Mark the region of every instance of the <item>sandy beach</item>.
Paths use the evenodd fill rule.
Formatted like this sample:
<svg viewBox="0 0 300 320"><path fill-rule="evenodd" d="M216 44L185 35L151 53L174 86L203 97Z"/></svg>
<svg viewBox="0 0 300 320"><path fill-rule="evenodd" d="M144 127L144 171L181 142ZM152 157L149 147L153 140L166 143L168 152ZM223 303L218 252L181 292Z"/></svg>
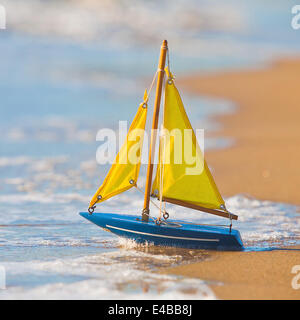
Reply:
<svg viewBox="0 0 300 320"><path fill-rule="evenodd" d="M281 60L260 69L243 70L202 75L196 74L190 77L179 79L180 84L185 90L202 95L224 98L233 101L237 108L236 112L224 115L215 119L221 123L221 129L213 134L234 139L234 145L225 149L206 152L206 158L209 164L213 169L216 182L224 196L230 196L243 193L258 199L289 203L299 205L300 201L298 186L300 182L300 171L299 167L300 159L300 132L299 128L300 108L300 92L298 88L300 77L300 60ZM181 266L167 270L167 272L213 281L211 287L218 298L225 299L300 299L300 291L292 288L291 281L295 275L290 272L294 265L300 265L300 247L294 247L287 250L279 250L260 252L211 252L208 260L193 264Z"/></svg>
<svg viewBox="0 0 300 320"><path fill-rule="evenodd" d="M287 250L279 250L260 252L211 252L209 258L204 261L197 263L184 265L166 270L164 272L206 280L218 299L223 299L251 300L280 299L300 299L300 289L297 290L292 287L292 280L296 275L291 272L294 265L300 265L300 247L294 247Z"/></svg>

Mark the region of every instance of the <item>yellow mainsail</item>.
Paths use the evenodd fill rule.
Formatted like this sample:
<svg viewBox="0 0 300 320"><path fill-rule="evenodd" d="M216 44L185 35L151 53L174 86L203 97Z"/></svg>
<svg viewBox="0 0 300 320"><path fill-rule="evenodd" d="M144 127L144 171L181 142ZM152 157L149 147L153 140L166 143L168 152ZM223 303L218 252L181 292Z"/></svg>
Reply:
<svg viewBox="0 0 300 320"><path fill-rule="evenodd" d="M218 209L225 210L224 200L220 194L208 167L198 144L193 130L184 108L181 98L177 89L167 70L167 75L170 77L165 86L165 98L163 122L163 133L160 142L159 158L156 175L152 188L152 195L158 198L178 200L193 205L211 209Z"/></svg>
<svg viewBox="0 0 300 320"><path fill-rule="evenodd" d="M104 181L95 194L90 203L90 208L94 206L97 203L102 202L114 196L127 190L136 185L140 169L143 142L147 113L147 102L148 98L147 93L145 90L144 98L144 102L140 104L136 115L129 129L125 142L119 152Z"/></svg>

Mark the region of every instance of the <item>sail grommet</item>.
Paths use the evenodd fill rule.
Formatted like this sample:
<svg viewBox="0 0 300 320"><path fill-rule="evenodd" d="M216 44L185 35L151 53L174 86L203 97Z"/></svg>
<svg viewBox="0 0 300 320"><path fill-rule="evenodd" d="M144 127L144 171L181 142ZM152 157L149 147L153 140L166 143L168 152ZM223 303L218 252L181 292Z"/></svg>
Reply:
<svg viewBox="0 0 300 320"><path fill-rule="evenodd" d="M226 210L226 209L225 205L221 204L220 207L220 209L225 210Z"/></svg>
<svg viewBox="0 0 300 320"><path fill-rule="evenodd" d="M163 214L163 217L166 221L169 217L169 214L170 213L166 212Z"/></svg>
<svg viewBox="0 0 300 320"><path fill-rule="evenodd" d="M101 200L102 198L101 194L100 196L99 194L97 197L98 200Z"/></svg>
<svg viewBox="0 0 300 320"><path fill-rule="evenodd" d="M159 225L157 226L161 225L161 218L160 220L159 218L155 220L156 225Z"/></svg>
<svg viewBox="0 0 300 320"><path fill-rule="evenodd" d="M94 210L95 210L96 206L91 206L93 207L88 208L88 211L90 215L93 214Z"/></svg>

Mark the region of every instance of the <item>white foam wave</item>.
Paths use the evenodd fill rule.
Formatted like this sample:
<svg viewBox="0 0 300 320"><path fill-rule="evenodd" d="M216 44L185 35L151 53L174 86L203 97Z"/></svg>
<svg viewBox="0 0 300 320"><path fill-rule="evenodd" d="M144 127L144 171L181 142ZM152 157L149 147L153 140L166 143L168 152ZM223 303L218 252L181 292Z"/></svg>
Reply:
<svg viewBox="0 0 300 320"><path fill-rule="evenodd" d="M217 299L210 288L201 281L197 279L188 279L179 281L175 278L169 281L158 280L157 285L153 285L149 280L147 283L142 284L137 281L128 285L128 291L124 292L117 290L113 287L107 286L107 281L95 279L82 281L70 284L57 283L37 287L29 290L19 287L4 291L0 296L2 300L15 299L19 300L23 299L38 300L43 299L48 300L57 299L80 300L120 300L138 300L142 299L147 300L184 300L182 299L210 300ZM128 292L136 288L138 293ZM148 274L143 274L144 278Z"/></svg>
<svg viewBox="0 0 300 320"><path fill-rule="evenodd" d="M100 255L82 257L74 259L62 259L50 261L35 261L24 263L9 262L4 264L8 273L11 276L16 277L21 274L32 274L41 275L45 273L67 274L75 276L81 276L89 279L74 282L70 284L60 283L50 284L39 286L35 288L13 287L9 287L1 296L2 299L91 299L215 299L214 294L204 282L198 279L187 279L170 275L165 275L153 272L149 272L138 268L138 262L137 258L142 259L148 258L153 260L153 256L130 250L121 250L121 251L105 253ZM154 259L166 260L165 256L158 256Z"/></svg>
<svg viewBox="0 0 300 320"><path fill-rule="evenodd" d="M38 141L47 142L76 142L89 143L95 141L95 136L96 128L91 128L87 124L84 128L83 125L69 119L67 122L65 118L51 116L44 119L40 119L38 123L23 123L21 128L12 128L8 127L1 130L1 140L6 140L7 139L14 142ZM21 158L18 163L22 164ZM25 158L23 163L27 163ZM2 163L6 165L6 161Z"/></svg>
<svg viewBox="0 0 300 320"><path fill-rule="evenodd" d="M18 202L27 203L35 203L48 204L55 203L62 204L69 203L74 201L78 201L84 203L88 203L90 199L90 197L89 196L85 196L78 193L52 194L34 192L30 192L30 193L23 194L19 194L18 197ZM15 204L16 200L16 195L12 194L7 194L5 195L1 195L0 198L0 203L13 204Z"/></svg>
<svg viewBox="0 0 300 320"><path fill-rule="evenodd" d="M25 165L30 165L32 170L39 171L46 171L53 170L54 166L58 164L65 163L68 159L68 157L64 156L48 157L50 158L44 159L37 159L32 157L24 156L18 156L14 157L0 157L0 167L20 166Z"/></svg>
<svg viewBox="0 0 300 320"><path fill-rule="evenodd" d="M20 156L16 157L1 157L0 160L0 167L16 166L25 165L31 163L31 159L32 158L23 156Z"/></svg>
<svg viewBox="0 0 300 320"><path fill-rule="evenodd" d="M70 160L68 156L60 156L45 158L39 158L18 156L16 157L0 157L0 167L7 168L22 166L22 176L18 176L6 178L4 177L3 182L11 187L7 195L4 191L0 197L0 202L11 202L16 193L21 193L17 196L21 202L32 202L49 203L52 201L58 201L58 203L75 201L87 201L87 198L73 191L88 189L91 187L90 179L86 179L85 174L89 177L93 177L98 168L96 161L84 161L78 164L78 168L66 169ZM15 175L20 173L19 169L15 168ZM11 188L16 188L14 193Z"/></svg>

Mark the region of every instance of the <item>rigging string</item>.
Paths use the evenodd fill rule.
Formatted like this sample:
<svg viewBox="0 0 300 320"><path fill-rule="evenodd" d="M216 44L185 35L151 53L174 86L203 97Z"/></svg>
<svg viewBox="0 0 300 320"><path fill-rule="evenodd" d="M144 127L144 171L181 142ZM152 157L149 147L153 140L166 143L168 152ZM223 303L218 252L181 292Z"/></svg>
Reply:
<svg viewBox="0 0 300 320"><path fill-rule="evenodd" d="M171 75L170 65L169 52L169 47L167 50L167 61L169 74Z"/></svg>
<svg viewBox="0 0 300 320"><path fill-rule="evenodd" d="M158 209L160 210L160 208L150 197L150 202ZM144 191L140 189L137 185L134 186L138 189L137 190L143 194L144 194ZM151 217L154 221L155 218ZM147 215L150 217L150 215L148 213Z"/></svg>
<svg viewBox="0 0 300 320"><path fill-rule="evenodd" d="M157 218L153 217L148 213L144 213L158 225L165 224L165 225L169 225L179 227L181 227L181 224L174 222L170 223L166 221L161 220L161 218ZM158 206L151 198L150 201L157 209L161 210L160 206ZM135 186L140 193L144 194L144 191L140 189L136 184ZM165 210L164 213L164 214L168 214Z"/></svg>
<svg viewBox="0 0 300 320"><path fill-rule="evenodd" d="M159 70L157 70L153 77L151 84L148 90L147 95L146 101L144 101L145 104L148 100L148 96L149 98L152 89L154 85L157 75Z"/></svg>
<svg viewBox="0 0 300 320"><path fill-rule="evenodd" d="M159 163L160 168L159 183L159 203L160 201L159 210L159 215L158 219L161 220L162 212L162 197L163 179L163 166L162 162L164 158L162 154L163 152L164 154L164 150L160 150L159 155L160 158ZM164 137L162 136L160 136L160 144L164 149ZM163 128L163 126L160 127Z"/></svg>
<svg viewBox="0 0 300 320"><path fill-rule="evenodd" d="M164 163L165 155L165 133L163 123L164 125L164 110L162 120L160 135L160 143L161 147L159 151L159 155L160 159L159 163L160 167L159 187L159 199L160 203L159 216L159 220L161 220L162 213L162 209L163 185ZM163 95L163 99L162 104L164 108L165 99L165 95ZM165 89L166 82L164 77L163 85L163 89ZM164 208L164 210L164 215L166 212ZM165 92L165 90L162 91Z"/></svg>
<svg viewBox="0 0 300 320"><path fill-rule="evenodd" d="M175 224L179 226L180 226L183 224L191 225L208 226L220 226L230 228L230 226L223 224L203 224L190 222L186 222L180 221L180 224L175 222L169 223L171 222L163 221L164 220L158 221L160 219L150 216L149 212L145 214L150 218L156 223L159 222L159 224L173 225ZM150 201L157 209L161 209L160 208L151 198ZM144 191L135 184L136 189L141 193L144 194ZM168 213L167 212L163 210L164 213Z"/></svg>

